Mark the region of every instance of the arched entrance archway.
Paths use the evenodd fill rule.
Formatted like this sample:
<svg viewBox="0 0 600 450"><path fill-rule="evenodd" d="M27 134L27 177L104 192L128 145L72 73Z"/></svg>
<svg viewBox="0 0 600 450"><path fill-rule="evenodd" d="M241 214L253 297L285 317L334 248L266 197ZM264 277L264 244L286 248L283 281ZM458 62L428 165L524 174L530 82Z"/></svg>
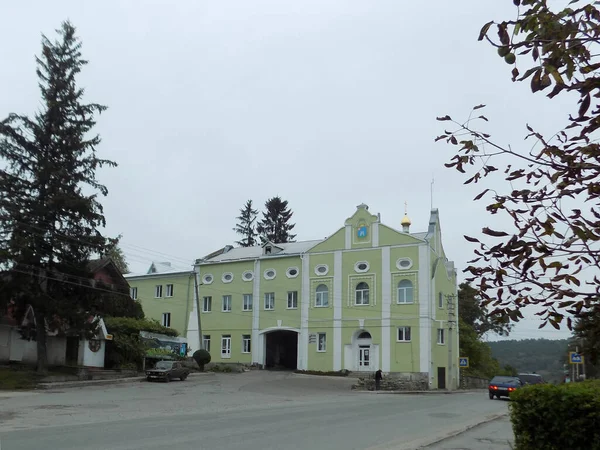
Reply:
<svg viewBox="0 0 600 450"><path fill-rule="evenodd" d="M345 352L344 365L346 369L359 372L373 372L379 368L379 345L373 343L373 339L371 333L365 329L357 329L352 335L350 343L345 345Z"/></svg>
<svg viewBox="0 0 600 450"><path fill-rule="evenodd" d="M299 330L291 328L274 328L265 330L260 333L260 337L262 341L262 353L260 360L263 368L274 370L296 370L298 367L298 362Z"/></svg>

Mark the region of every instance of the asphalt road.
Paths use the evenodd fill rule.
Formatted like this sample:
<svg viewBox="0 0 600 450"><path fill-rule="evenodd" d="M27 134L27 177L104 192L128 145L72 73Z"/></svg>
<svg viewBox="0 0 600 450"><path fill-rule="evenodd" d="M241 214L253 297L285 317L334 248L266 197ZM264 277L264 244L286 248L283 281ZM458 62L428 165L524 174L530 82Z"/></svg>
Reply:
<svg viewBox="0 0 600 450"><path fill-rule="evenodd" d="M514 441L511 424L507 416L500 419L490 422L474 428L460 435L431 446L426 448L429 450L510 450L514 447Z"/></svg>
<svg viewBox="0 0 600 450"><path fill-rule="evenodd" d="M232 450L276 449L363 450L410 448L410 443L444 433L486 416L506 412L506 402L490 401L485 393L471 393L448 395L404 395L361 393L349 391L350 380L264 372L251 372L237 375L208 375L170 383L139 383L109 387L93 387L15 396L0 396L0 441L2 450L36 450L40 448L68 450L207 449Z"/></svg>

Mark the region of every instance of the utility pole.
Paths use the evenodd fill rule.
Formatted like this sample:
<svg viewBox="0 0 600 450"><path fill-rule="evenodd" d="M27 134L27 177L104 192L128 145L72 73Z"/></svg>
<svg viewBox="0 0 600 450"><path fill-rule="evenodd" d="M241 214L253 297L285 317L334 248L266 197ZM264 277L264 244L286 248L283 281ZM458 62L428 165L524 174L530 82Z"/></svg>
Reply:
<svg viewBox="0 0 600 450"><path fill-rule="evenodd" d="M455 373L454 366L456 363L456 359L453 355L453 340L452 331L456 325L457 321L456 318L456 314L455 295L451 294L446 296L448 312L448 361L449 383L448 389L451 390L455 387Z"/></svg>
<svg viewBox="0 0 600 450"><path fill-rule="evenodd" d="M203 337L202 333L201 320L201 314L200 307L199 292L198 273L196 269L196 265L194 265L193 276L194 276L195 296L195 303L197 314L198 327L199 339L199 349L204 349Z"/></svg>

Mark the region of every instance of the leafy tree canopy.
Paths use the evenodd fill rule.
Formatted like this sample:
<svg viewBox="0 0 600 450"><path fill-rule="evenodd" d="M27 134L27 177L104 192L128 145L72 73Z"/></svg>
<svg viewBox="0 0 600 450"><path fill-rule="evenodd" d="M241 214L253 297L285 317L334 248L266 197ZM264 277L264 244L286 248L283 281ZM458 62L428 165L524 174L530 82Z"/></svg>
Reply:
<svg viewBox="0 0 600 450"><path fill-rule="evenodd" d="M513 0L517 8L517 19L486 23L478 39L488 41L512 69L512 79L516 82L527 81L533 93L545 93L551 99L563 94L563 102L573 101L573 108L563 128L551 136L545 136L528 124L526 138L535 142L529 149L501 144L476 125L484 126L488 119L479 113L485 105L476 106L467 121L457 121L447 115L437 118L450 126L437 138L455 147L457 152L447 166L468 175L467 183L484 183L494 175L502 174L505 189L484 189L474 200L488 198L487 212L508 216L513 224L508 230L481 229L486 238L464 236L478 246L467 270L480 291L484 303L494 306L490 313L517 321L523 317L520 309L534 304L541 308L542 327L549 323L557 329L565 322L570 329L573 324L570 315L577 315L597 304L600 293L600 212L598 208L600 193L600 151L597 134L600 127L600 109L597 104L600 93L600 14L595 4L572 1L564 8L549 7L546 0Z"/></svg>

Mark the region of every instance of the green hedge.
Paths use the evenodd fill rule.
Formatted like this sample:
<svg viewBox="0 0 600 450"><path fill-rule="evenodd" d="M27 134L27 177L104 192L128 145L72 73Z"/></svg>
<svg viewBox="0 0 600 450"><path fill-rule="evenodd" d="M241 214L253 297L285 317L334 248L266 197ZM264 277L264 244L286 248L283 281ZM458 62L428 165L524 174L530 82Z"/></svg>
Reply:
<svg viewBox="0 0 600 450"><path fill-rule="evenodd" d="M146 319L140 319L121 317L107 317L104 320L109 333L113 334L113 340L106 343L106 353L105 360L107 368L141 368L146 349L141 341L139 333L142 331L150 332L172 336L178 336L177 331L171 328L163 327L158 321Z"/></svg>
<svg viewBox="0 0 600 450"><path fill-rule="evenodd" d="M510 414L515 440L515 450L600 450L600 380L573 383L558 385L530 385L517 390L511 394Z"/></svg>

